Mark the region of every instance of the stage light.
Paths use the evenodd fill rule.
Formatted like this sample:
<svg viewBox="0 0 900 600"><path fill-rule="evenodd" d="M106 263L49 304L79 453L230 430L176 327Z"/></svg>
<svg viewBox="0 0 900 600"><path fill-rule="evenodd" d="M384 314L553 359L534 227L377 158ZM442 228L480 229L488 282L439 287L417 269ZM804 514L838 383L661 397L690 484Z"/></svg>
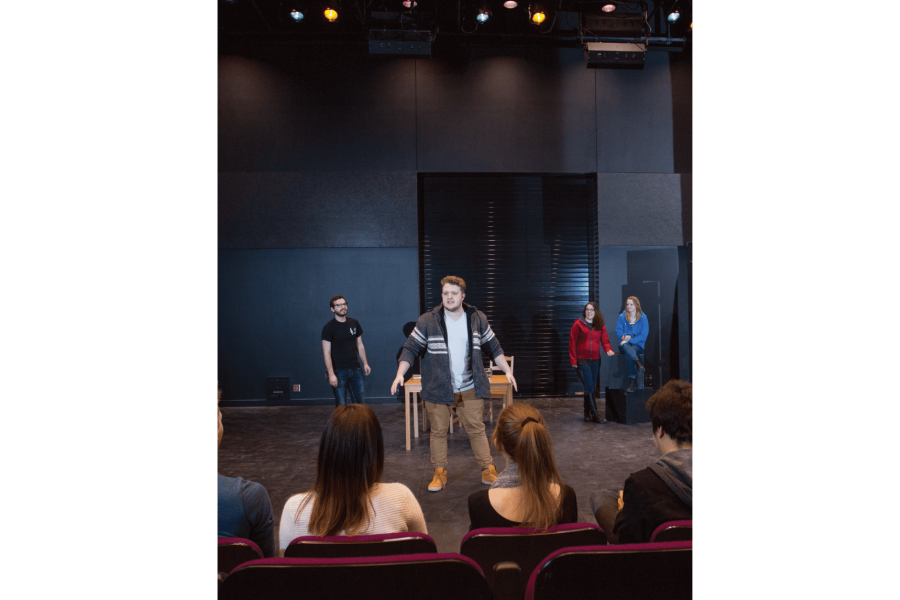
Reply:
<svg viewBox="0 0 900 600"><path fill-rule="evenodd" d="M304 18L304 13L299 10L295 10L297 9L291 11L290 15L294 21L299 22L303 20Z"/></svg>
<svg viewBox="0 0 900 600"><path fill-rule="evenodd" d="M529 7L532 13L531 19L534 24L540 24L546 20L546 12L541 4L535 3Z"/></svg>
<svg viewBox="0 0 900 600"><path fill-rule="evenodd" d="M486 4L482 4L481 9L480 7L476 17L477 21L482 24L487 22L490 18L492 14L490 10L488 9Z"/></svg>
<svg viewBox="0 0 900 600"><path fill-rule="evenodd" d="M516 0L507 0L503 2L503 6L508 9L512 9L517 7L519 5L518 4Z"/></svg>
<svg viewBox="0 0 900 600"><path fill-rule="evenodd" d="M680 12L678 8L678 1L673 2L670 10L667 16L667 21L671 24L676 23L680 17Z"/></svg>
<svg viewBox="0 0 900 600"><path fill-rule="evenodd" d="M335 22L338 17L337 11L329 7L324 11L325 18L330 22Z"/></svg>
<svg viewBox="0 0 900 600"><path fill-rule="evenodd" d="M614 12L616 9L616 5L610 2L603 5L602 4L601 10L608 13L610 12Z"/></svg>
<svg viewBox="0 0 900 600"><path fill-rule="evenodd" d="M415 7L418 3L413 0L403 0L402 5L407 8Z"/></svg>

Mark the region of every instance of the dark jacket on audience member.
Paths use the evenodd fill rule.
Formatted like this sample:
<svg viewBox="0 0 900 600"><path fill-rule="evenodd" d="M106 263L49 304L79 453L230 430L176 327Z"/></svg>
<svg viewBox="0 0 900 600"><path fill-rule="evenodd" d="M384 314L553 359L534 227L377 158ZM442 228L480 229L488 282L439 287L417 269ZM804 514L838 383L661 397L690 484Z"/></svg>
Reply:
<svg viewBox="0 0 900 600"><path fill-rule="evenodd" d="M692 519L692 448L687 448L667 453L647 468L632 474L625 482L623 496L624 508L617 514L613 531L618 537L618 543L648 543L654 530L665 522Z"/></svg>
<svg viewBox="0 0 900 600"><path fill-rule="evenodd" d="M257 544L266 558L274 556L274 516L267 491L261 484L240 478L231 478L218 474L218 538L237 537L248 539Z"/></svg>

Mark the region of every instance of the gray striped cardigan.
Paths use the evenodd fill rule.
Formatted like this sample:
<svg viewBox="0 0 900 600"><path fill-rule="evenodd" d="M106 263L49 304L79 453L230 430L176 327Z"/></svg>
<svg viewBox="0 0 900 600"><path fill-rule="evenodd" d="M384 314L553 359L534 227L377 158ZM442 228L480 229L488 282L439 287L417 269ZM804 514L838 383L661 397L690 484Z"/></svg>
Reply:
<svg viewBox="0 0 900 600"><path fill-rule="evenodd" d="M399 360L412 364L417 356L421 356L422 387L421 395L423 399L436 404L454 404L454 400L450 362L447 347L447 334L444 322L444 307L440 305L419 317L415 328L405 343ZM482 345L486 345L494 358L501 355L503 351L491 328L485 315L474 307L463 303L466 317L469 342L469 356L473 371L476 397L481 398L491 397L490 384L486 374L482 357Z"/></svg>

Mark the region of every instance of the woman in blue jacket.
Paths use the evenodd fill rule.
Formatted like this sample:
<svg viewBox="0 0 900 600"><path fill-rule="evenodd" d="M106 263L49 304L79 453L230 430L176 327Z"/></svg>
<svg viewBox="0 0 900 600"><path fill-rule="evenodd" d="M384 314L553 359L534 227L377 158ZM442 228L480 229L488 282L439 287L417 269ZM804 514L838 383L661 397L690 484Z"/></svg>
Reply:
<svg viewBox="0 0 900 600"><path fill-rule="evenodd" d="M626 355L628 365L629 383L626 392L634 392L636 388L636 376L638 370L644 370L644 366L640 362L637 356L643 352L649 330L648 318L642 313L639 300L634 296L630 296L626 301L626 310L619 315L615 329L620 351Z"/></svg>

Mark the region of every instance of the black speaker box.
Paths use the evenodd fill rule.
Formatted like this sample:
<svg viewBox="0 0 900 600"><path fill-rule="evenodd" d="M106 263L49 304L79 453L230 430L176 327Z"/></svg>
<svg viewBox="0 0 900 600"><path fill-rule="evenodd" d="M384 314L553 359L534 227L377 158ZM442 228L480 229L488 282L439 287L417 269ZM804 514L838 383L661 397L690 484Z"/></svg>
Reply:
<svg viewBox="0 0 900 600"><path fill-rule="evenodd" d="M624 390L606 388L605 390L606 419L624 424L632 424L650 422L651 418L645 407L647 400L656 392L652 388L640 389L627 394Z"/></svg>

